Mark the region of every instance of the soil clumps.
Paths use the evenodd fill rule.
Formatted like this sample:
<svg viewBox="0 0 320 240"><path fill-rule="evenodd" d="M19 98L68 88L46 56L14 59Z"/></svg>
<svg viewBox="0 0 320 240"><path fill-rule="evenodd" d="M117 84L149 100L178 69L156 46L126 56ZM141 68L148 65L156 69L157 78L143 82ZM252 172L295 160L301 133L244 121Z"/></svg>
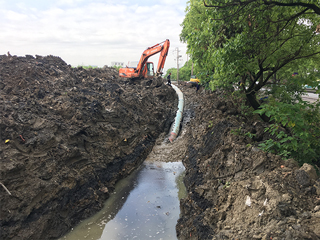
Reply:
<svg viewBox="0 0 320 240"><path fill-rule="evenodd" d="M177 109L177 98L173 89L163 83L162 79L132 81L118 77L118 72L112 68L93 69L73 68L58 57L25 56L21 57L2 55L0 59L0 148L0 238L5 240L22 239L56 239L68 231L80 221L98 211L113 190L116 181L128 175L144 161L156 143L159 147L154 149L153 154L164 154L161 142L169 130ZM320 239L320 181L314 167L308 164L300 166L292 159L284 161L281 157L263 152L255 146L260 142L270 137L263 131L267 125L258 119L245 117L225 93L200 90L179 84L178 87L184 92L186 105L183 115L182 132L172 144L175 148L166 149L166 155L171 157L163 161L181 159L186 168L185 184L189 195L181 201L181 215L176 227L178 239L263 239Z"/></svg>
<svg viewBox="0 0 320 240"><path fill-rule="evenodd" d="M163 83L163 79L133 81L119 77L116 69L107 67L96 69L73 68L57 56L28 56L22 57L1 55L0 60L0 165L0 213L1 239L56 239L66 233L81 220L100 210L104 202L113 190L115 182L129 174L142 163L151 150L160 133L168 131L174 118L177 107L177 98L173 89Z"/></svg>
<svg viewBox="0 0 320 240"><path fill-rule="evenodd" d="M197 91L189 86L178 85L185 95L187 106L187 110L194 113L184 136L187 140L187 150L183 160L186 170L185 183L188 194L180 203L181 214L176 227L178 239L196 239L201 240L208 239L260 239L265 240L274 239L320 239L320 180L314 167L308 164L300 166L293 159L283 160L278 156L263 152L256 147L260 141L270 138L263 130L268 125L259 119L243 116L240 111L226 94L221 92L210 92L203 90Z"/></svg>

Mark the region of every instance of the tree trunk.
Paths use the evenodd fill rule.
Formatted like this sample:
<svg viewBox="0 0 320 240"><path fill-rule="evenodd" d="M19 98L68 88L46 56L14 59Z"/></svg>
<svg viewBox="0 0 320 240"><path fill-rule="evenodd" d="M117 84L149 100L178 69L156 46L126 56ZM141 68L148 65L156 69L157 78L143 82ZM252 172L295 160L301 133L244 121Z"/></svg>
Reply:
<svg viewBox="0 0 320 240"><path fill-rule="evenodd" d="M248 100L250 104L254 109L255 110L259 109L260 105L256 98L256 97L255 93L248 93L250 94L246 94L247 100ZM259 116L261 117L261 119L265 122L269 122L270 120L271 119L264 114L263 114Z"/></svg>

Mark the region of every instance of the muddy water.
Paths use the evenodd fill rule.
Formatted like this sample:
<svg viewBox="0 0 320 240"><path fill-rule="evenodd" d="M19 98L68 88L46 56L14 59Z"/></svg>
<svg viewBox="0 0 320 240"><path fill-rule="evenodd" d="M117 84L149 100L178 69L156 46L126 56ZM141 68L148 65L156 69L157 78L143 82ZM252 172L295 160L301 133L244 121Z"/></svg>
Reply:
<svg viewBox="0 0 320 240"><path fill-rule="evenodd" d="M183 183L184 167L181 162L162 162L146 161L141 168L136 171L127 178L120 181L116 186L115 192L111 196L106 202L104 208L97 214L81 223L68 234L60 239L75 240L81 240L88 239L97 240L148 239L177 239L176 236L175 226L179 216L180 211L179 206L179 198L185 197L185 188Z"/></svg>
<svg viewBox="0 0 320 240"><path fill-rule="evenodd" d="M187 140L183 137L185 133L185 127L193 116L193 112L187 110L183 119L181 134L173 143L169 143L167 137L163 136L159 138L152 151L141 167L127 178L122 180L117 184L114 192L106 202L104 208L97 214L91 218L84 221L75 228L68 234L59 240L110 240L143 239L172 240L177 239L175 228L180 212L179 199L186 197L186 191L183 181L185 170L182 161L186 154Z"/></svg>

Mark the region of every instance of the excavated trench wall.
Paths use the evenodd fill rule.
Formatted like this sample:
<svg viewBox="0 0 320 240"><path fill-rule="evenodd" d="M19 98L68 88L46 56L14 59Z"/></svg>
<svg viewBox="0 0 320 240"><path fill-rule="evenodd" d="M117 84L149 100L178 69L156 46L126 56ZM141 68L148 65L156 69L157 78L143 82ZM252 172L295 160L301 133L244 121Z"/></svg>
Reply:
<svg viewBox="0 0 320 240"><path fill-rule="evenodd" d="M129 174L142 163L151 150L158 135L164 131L168 132L176 112L177 98L172 88L164 85L162 79L133 81L119 78L116 70L112 68L94 69L73 68L58 57L50 56L45 57L37 56L16 57L2 55L0 59L0 169L0 181L10 194L0 185L0 238L5 240L20 239L56 239L67 232L81 220L98 211L113 190L116 182Z"/></svg>
<svg viewBox="0 0 320 240"><path fill-rule="evenodd" d="M259 143L271 137L264 129L270 125L261 121L258 116L242 115L240 106L234 103L230 92L211 91L200 91L201 95L193 89L181 87L187 99L193 103L195 113L185 135L187 139L187 149L183 161L186 171L184 182L187 189L187 197L180 200L180 217L176 227L178 239L182 240L241 239L320 239L320 179L314 167L306 163L301 166L293 159L284 160L279 156L264 152L258 148ZM253 137L249 137L247 133L251 133Z"/></svg>

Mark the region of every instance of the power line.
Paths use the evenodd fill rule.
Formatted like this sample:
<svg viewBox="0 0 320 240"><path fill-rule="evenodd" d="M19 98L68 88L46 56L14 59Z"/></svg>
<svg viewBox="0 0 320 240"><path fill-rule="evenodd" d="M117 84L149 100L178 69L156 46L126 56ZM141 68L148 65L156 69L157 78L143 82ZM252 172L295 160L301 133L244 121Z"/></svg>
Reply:
<svg viewBox="0 0 320 240"><path fill-rule="evenodd" d="M175 47L177 48L173 51L176 52L176 59L175 59L177 62L177 82L179 79L179 61L183 60L179 58L183 57L182 56L181 54L180 56L180 51L178 47Z"/></svg>

